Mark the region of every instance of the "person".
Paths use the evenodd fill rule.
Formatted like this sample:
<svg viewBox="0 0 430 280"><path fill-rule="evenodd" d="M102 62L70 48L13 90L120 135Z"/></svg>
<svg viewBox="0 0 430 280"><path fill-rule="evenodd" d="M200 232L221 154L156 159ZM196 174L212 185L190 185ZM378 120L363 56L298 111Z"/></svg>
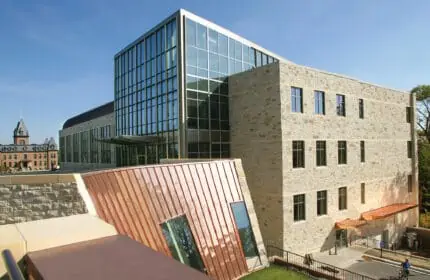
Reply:
<svg viewBox="0 0 430 280"><path fill-rule="evenodd" d="M402 266L403 271L406 277L410 276L409 275L409 269L411 265L410 264L408 259L404 259L406 260L401 264Z"/></svg>

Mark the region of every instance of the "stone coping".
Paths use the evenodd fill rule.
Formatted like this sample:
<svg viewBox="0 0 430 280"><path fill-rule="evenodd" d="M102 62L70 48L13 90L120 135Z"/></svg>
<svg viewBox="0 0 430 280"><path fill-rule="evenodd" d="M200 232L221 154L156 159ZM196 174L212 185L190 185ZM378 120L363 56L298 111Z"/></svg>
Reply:
<svg viewBox="0 0 430 280"><path fill-rule="evenodd" d="M110 236L117 235L116 229L111 225L96 217L89 214L78 215L27 222L23 223L0 226L0 251L7 249L11 250L13 256L17 262L23 258L27 253L76 243ZM6 272L2 258L0 258L0 279Z"/></svg>
<svg viewBox="0 0 430 280"><path fill-rule="evenodd" d="M32 185L41 184L58 183L62 183L75 182L74 174L70 173L71 174L46 174L24 175L10 175L0 176L0 185L12 185L17 184Z"/></svg>

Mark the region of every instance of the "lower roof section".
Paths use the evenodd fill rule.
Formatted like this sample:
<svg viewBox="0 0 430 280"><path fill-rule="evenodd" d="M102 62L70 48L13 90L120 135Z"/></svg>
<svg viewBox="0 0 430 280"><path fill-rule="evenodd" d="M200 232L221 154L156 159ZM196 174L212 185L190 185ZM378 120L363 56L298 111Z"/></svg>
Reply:
<svg viewBox="0 0 430 280"><path fill-rule="evenodd" d="M407 203L396 203L398 204L393 204L379 208L365 212L361 214L362 219L369 221L375 220L382 219L407 210L417 207L417 204Z"/></svg>
<svg viewBox="0 0 430 280"><path fill-rule="evenodd" d="M351 219L347 218L347 219L337 222L335 224L336 229L347 229L356 228L362 226L366 224L366 221L357 219Z"/></svg>
<svg viewBox="0 0 430 280"><path fill-rule="evenodd" d="M63 128L64 129L95 119L112 113L114 112L114 101L110 102L95 108L73 117L69 119L64 123Z"/></svg>
<svg viewBox="0 0 430 280"><path fill-rule="evenodd" d="M29 266L29 273L37 280L42 279L46 280L63 279L61 280L76 279L84 280L89 279L149 279L154 280L177 279L187 279L204 280L209 279L206 275L194 269L180 263L133 240L126 236L116 235L55 248L29 253L27 259Z"/></svg>

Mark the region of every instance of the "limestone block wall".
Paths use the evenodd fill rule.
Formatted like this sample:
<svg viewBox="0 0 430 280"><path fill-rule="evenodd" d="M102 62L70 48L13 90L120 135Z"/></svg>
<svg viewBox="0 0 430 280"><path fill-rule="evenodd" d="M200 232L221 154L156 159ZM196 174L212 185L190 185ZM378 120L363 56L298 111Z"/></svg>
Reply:
<svg viewBox="0 0 430 280"><path fill-rule="evenodd" d="M334 222L349 218L358 218L362 212L398 202L417 202L417 191L415 162L416 152L411 159L407 155L407 141L413 141L414 126L406 121L406 107L414 106L410 94L388 89L340 76L292 64L280 64L280 83L282 115L282 136L284 224L284 249L302 253L327 250L334 245L335 233ZM295 140L305 141L305 168L292 168L292 143ZM305 221L293 222L293 196L297 194L305 194L306 204L306 217ZM405 214L409 217L403 222L403 226L387 223L386 227L390 232L390 239L399 235L406 225L414 225L417 221L416 210L411 210ZM291 86L303 88L303 113L291 113ZM317 194L318 190L328 190L328 214L323 216L317 216ZM316 140L326 140L327 166L316 167ZM325 115L315 115L314 110L314 90L325 91ZM347 165L338 165L337 143L340 139L347 141ZM338 191L339 187L347 187L348 199L348 209L340 211L338 207ZM338 116L336 112L336 94L345 95L346 117ZM365 141L365 162L360 162L360 141ZM359 99L364 99L364 119L359 118ZM366 185L366 202L361 204L361 182ZM408 174L413 176L413 192L408 192ZM374 225L374 234L384 229L382 225Z"/></svg>
<svg viewBox="0 0 430 280"><path fill-rule="evenodd" d="M0 176L0 225L11 224L43 219L87 213L87 207L79 192L77 183L73 175L37 175L23 176L18 175L16 176Z"/></svg>
<svg viewBox="0 0 430 280"><path fill-rule="evenodd" d="M282 206L282 150L280 98L279 91L279 67L275 64L260 67L257 71L241 73L234 76L229 80L231 145L231 157L242 159L243 165L263 238L267 242L282 248L283 215Z"/></svg>

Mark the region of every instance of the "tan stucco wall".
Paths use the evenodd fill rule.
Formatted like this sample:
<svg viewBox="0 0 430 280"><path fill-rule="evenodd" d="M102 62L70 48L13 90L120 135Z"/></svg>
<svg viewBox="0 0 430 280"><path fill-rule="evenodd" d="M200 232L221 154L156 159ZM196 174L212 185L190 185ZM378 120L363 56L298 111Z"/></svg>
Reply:
<svg viewBox="0 0 430 280"><path fill-rule="evenodd" d="M406 122L406 106L415 106L410 94L368 84L352 79L293 64L280 64L276 63L237 75L230 79L230 109L232 136L232 156L242 158L264 239L269 243L282 238L284 249L302 253L326 250L334 245L335 234L334 223L345 218L359 218L359 213L397 202L417 202L417 184L413 184L413 193L407 193L407 174L413 174L416 183L417 174L411 170L416 164L415 160L407 158L407 141L412 139L413 125ZM305 140L305 168L292 169L292 140ZM306 221L293 222L293 195L306 194ZM292 113L290 105L291 101L291 86L303 88L303 98L304 113ZM325 140L327 147L327 167L316 167L315 140ZM316 195L317 190L328 190L328 215L317 217L317 206ZM321 90L325 92L325 115L314 115L314 90ZM347 165L337 165L337 143L340 139L347 141ZM338 187L348 187L348 210L338 211ZM344 94L346 99L346 117L336 116L336 94ZM399 217L409 216L405 225L416 225L416 210L411 210ZM360 204L360 183L366 183L366 204ZM364 120L358 117L358 98L364 99ZM360 141L365 141L366 159L365 163L360 162ZM279 200L282 204L282 209L276 207ZM375 234L380 230L380 226L376 226ZM404 226L398 226L398 231L403 230Z"/></svg>

